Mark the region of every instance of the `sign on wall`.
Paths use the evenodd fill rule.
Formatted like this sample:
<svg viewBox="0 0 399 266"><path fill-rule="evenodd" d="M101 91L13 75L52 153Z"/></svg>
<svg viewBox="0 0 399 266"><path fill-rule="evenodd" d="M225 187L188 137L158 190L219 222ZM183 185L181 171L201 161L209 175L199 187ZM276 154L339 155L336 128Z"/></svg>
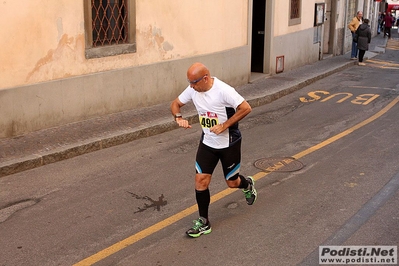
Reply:
<svg viewBox="0 0 399 266"><path fill-rule="evenodd" d="M315 26L319 26L323 24L324 22L325 7L325 3L316 3L315 6L314 27Z"/></svg>

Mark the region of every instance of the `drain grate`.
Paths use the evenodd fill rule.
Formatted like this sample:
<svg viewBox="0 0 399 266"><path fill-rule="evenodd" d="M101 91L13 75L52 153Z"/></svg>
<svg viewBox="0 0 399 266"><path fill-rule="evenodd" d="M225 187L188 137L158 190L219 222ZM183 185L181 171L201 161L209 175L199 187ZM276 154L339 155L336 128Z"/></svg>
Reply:
<svg viewBox="0 0 399 266"><path fill-rule="evenodd" d="M255 160L254 166L266 172L292 172L297 171L303 168L304 164L294 158L290 157L277 157L273 158L263 158L256 161Z"/></svg>

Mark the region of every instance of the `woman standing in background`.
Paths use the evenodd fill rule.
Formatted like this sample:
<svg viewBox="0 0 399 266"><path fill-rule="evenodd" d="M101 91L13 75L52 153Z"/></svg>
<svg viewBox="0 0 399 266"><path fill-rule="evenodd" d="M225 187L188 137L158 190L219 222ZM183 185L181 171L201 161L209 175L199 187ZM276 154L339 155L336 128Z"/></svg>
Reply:
<svg viewBox="0 0 399 266"><path fill-rule="evenodd" d="M359 61L358 65L364 66L363 59L366 51L368 50L369 44L371 41L371 30L369 24L369 19L364 19L363 22L356 31L357 36L358 34L358 39L357 46L359 50Z"/></svg>

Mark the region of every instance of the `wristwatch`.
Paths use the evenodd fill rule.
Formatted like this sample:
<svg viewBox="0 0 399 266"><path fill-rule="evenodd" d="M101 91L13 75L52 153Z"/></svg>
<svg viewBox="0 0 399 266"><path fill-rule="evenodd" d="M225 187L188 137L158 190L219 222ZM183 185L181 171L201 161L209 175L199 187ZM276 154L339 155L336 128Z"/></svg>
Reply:
<svg viewBox="0 0 399 266"><path fill-rule="evenodd" d="M174 116L175 120L178 118L182 118L182 114L180 113L176 113Z"/></svg>

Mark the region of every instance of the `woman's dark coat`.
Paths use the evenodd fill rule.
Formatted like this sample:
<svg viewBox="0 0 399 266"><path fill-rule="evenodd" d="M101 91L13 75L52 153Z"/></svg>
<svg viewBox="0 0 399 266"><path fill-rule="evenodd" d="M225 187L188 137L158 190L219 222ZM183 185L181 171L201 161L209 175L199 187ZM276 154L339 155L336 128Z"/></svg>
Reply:
<svg viewBox="0 0 399 266"><path fill-rule="evenodd" d="M368 24L364 23L363 22L358 28L356 32L358 35L358 39L357 46L359 50L368 50L368 47L371 40L371 30Z"/></svg>

